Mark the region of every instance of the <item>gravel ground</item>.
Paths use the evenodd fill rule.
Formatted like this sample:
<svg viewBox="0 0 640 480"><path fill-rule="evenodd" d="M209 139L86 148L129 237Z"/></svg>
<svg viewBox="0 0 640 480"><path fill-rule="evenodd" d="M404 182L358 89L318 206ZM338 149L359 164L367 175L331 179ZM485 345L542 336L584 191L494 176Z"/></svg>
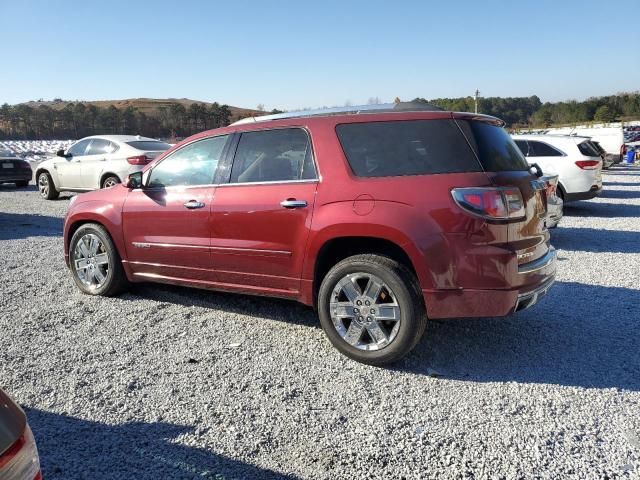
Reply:
<svg viewBox="0 0 640 480"><path fill-rule="evenodd" d="M140 285L127 294L112 299L84 296L76 289L63 262L61 230L68 197L43 202L34 190L0 186L0 385L24 406L37 438L45 479L211 478L638 478L640 471L640 168L618 167L606 174L603 197L566 207L564 220L551 236L559 252L558 281L546 298L533 308L505 319L477 319L430 322L426 335L413 354L392 369L368 367L343 358L327 341L312 311L290 302L162 286Z"/></svg>

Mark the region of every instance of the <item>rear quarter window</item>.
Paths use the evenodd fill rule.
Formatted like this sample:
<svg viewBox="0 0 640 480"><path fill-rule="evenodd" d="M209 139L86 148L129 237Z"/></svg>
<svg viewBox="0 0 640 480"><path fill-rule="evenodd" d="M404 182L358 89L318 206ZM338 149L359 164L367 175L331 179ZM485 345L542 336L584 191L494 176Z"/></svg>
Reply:
<svg viewBox="0 0 640 480"><path fill-rule="evenodd" d="M481 163L485 171L490 172L528 170L529 166L523 154L510 136L502 127L481 121L460 120L458 122L468 141Z"/></svg>
<svg viewBox="0 0 640 480"><path fill-rule="evenodd" d="M377 177L472 172L482 171L481 167L454 121L446 119L420 120L339 124L336 128L336 132L348 162L355 175L361 177Z"/></svg>

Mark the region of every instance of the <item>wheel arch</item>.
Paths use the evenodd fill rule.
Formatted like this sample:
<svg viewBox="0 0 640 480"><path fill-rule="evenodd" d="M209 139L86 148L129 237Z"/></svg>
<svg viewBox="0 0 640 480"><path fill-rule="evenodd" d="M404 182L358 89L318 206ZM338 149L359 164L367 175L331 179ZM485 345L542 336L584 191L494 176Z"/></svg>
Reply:
<svg viewBox="0 0 640 480"><path fill-rule="evenodd" d="M313 259L311 273L311 297L314 308L317 304L318 292L323 279L332 267L342 260L348 257L361 254L376 254L391 258L408 268L410 272L414 275L419 287L422 280L414 258L415 252L407 252L406 244L402 244L394 239L375 235L348 235L336 236L328 238L320 244L312 255Z"/></svg>

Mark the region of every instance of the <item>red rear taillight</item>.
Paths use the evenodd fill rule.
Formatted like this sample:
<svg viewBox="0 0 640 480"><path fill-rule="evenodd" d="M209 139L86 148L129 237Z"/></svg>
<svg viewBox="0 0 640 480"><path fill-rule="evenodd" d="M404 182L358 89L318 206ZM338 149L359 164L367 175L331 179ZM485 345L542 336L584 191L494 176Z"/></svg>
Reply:
<svg viewBox="0 0 640 480"><path fill-rule="evenodd" d="M581 160L579 161L575 161L575 163L579 168L587 170L592 170L597 169L601 162L596 160Z"/></svg>
<svg viewBox="0 0 640 480"><path fill-rule="evenodd" d="M456 204L466 211L473 214L487 219L502 220L511 220L525 218L525 213L524 202L520 190L516 187L472 187L468 188L454 188L451 193Z"/></svg>
<svg viewBox="0 0 640 480"><path fill-rule="evenodd" d="M38 453L33 435L28 424L23 435L6 451L0 457L0 479L5 480L23 480L21 479L35 480L41 478Z"/></svg>
<svg viewBox="0 0 640 480"><path fill-rule="evenodd" d="M138 156L127 157L127 162L132 165L144 165L148 164L151 160L151 158L150 158L145 155L142 155Z"/></svg>

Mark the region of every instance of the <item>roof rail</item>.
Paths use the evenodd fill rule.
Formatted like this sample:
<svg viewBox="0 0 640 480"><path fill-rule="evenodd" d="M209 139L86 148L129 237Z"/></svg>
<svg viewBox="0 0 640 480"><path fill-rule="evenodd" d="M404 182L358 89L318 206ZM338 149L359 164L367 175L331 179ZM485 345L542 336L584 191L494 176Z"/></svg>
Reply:
<svg viewBox="0 0 640 480"><path fill-rule="evenodd" d="M353 114L382 113L403 112L414 111L418 112L423 111L442 111L442 108L427 103L419 102L398 102L400 103L377 104L371 105L338 107L288 112L276 114L245 118L232 123L232 125L237 125L250 123L284 119L308 117Z"/></svg>

